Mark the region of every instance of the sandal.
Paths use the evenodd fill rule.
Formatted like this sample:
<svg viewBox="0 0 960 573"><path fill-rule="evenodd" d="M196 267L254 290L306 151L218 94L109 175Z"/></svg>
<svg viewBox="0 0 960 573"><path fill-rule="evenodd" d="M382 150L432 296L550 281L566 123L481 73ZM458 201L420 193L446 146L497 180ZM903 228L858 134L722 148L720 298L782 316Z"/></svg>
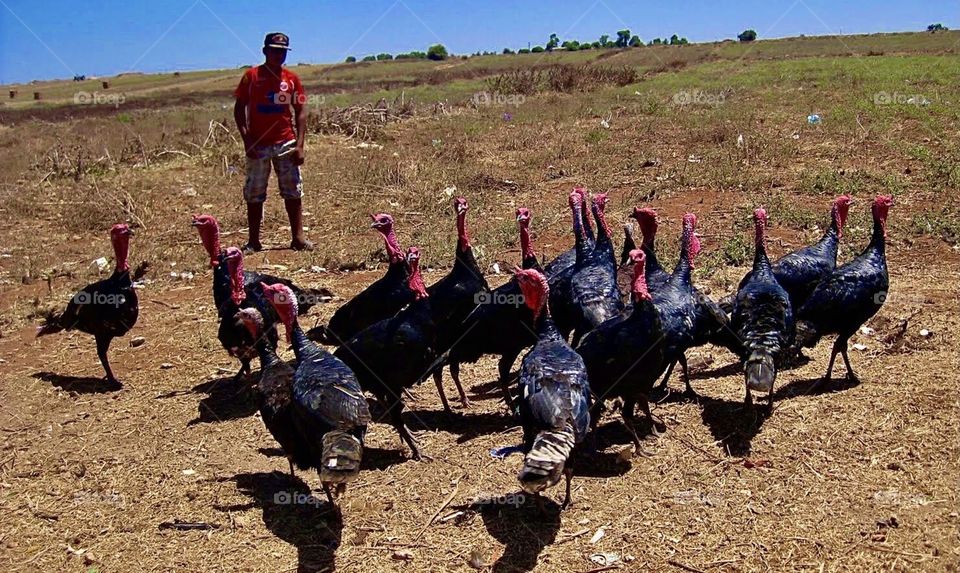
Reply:
<svg viewBox="0 0 960 573"><path fill-rule="evenodd" d="M309 240L304 239L302 242L291 241L290 248L295 251L314 251L314 244Z"/></svg>
<svg viewBox="0 0 960 573"><path fill-rule="evenodd" d="M242 249L244 255L247 256L251 255L257 252L259 252L263 249L262 244L255 244L247 243Z"/></svg>

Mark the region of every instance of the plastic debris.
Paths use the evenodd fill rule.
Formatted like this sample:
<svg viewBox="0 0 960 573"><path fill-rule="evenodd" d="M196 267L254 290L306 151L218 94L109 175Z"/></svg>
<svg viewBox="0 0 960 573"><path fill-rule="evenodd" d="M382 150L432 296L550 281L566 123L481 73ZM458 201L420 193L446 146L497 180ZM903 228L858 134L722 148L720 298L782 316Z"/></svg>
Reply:
<svg viewBox="0 0 960 573"><path fill-rule="evenodd" d="M820 115L816 114L810 114L807 119L808 123L812 125L816 125L820 124L822 120Z"/></svg>

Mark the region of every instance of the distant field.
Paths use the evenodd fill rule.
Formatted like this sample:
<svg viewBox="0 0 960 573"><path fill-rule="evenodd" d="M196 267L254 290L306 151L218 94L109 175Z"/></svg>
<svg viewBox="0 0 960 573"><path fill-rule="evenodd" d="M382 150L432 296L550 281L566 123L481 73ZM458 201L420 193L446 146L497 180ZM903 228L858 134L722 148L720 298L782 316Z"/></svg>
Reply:
<svg viewBox="0 0 960 573"><path fill-rule="evenodd" d="M338 305L383 274L384 250L369 228L369 212L392 212L401 244L421 248L428 285L450 266L455 244L451 196L468 197L470 238L491 284L500 284L520 257L514 212L521 205L533 210L534 248L545 261L573 244L565 198L574 185L608 193L618 253L622 226L633 206L652 205L662 219L657 251L665 267L676 261L680 218L696 212L704 249L694 270L698 283L717 298L733 290L753 260L750 211L763 204L771 215L770 250L776 256L820 237L832 197L849 192L855 201L841 247L843 262L859 253L871 232L868 204L877 193L893 193L887 253L893 284L888 302L850 352L863 383L813 389L830 354L826 342L778 380L776 409L768 419L742 416L743 381L731 355L709 346L690 356L699 403L666 398L653 409L669 429L647 445L654 457L629 459L615 414L600 424L611 445L576 470L573 509L543 517L529 507L474 511L470 500L516 492L517 459L493 461L488 450L520 440L517 424L492 390L497 367L490 357L463 369L473 407L446 418L431 385L415 388L409 421L435 462L409 462L391 426L372 424L364 470L345 498L343 522L321 505L278 505L276 492L318 490L316 475L303 472L290 479L245 384L230 381L237 364L218 347L206 258L189 223L191 213L213 213L220 219L225 247L245 239L244 160L233 123L231 94L241 70L111 77L109 93L125 95L119 105L74 105L76 91L103 92L98 82L46 82L18 87L18 99L0 104L0 420L0 566L6 571L493 571L598 572L597 554L614 554L622 571L956 571L960 567L958 409L960 246L960 32L807 38L517 56L295 67L317 99L310 103L304 203L314 253L291 253L282 205L271 182L264 236L268 249L247 259L246 265L333 290L339 298L303 319L304 327L328 320ZM37 317L98 276L94 260L111 253L105 230L120 220L137 228L130 260L153 262L134 335L147 338L143 347L117 341L111 358L126 387L120 392L103 391L93 343L82 335L33 339ZM159 525L176 519L217 525L208 531L169 531ZM436 523L427 519L447 502Z"/></svg>

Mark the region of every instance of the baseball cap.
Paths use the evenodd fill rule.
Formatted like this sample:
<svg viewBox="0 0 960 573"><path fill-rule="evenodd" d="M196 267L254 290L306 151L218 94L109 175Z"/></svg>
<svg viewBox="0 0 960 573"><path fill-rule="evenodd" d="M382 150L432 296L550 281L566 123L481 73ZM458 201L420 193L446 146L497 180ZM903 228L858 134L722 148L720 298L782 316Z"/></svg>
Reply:
<svg viewBox="0 0 960 573"><path fill-rule="evenodd" d="M290 50L289 45L289 38L286 34L279 32L271 32L266 35L264 41L264 47L271 48L278 48L288 50Z"/></svg>

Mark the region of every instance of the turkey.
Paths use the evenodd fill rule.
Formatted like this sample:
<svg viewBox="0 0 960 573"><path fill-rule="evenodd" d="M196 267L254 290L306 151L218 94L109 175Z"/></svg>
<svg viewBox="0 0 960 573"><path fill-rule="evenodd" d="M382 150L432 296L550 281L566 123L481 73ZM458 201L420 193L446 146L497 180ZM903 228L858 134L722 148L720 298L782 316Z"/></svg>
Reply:
<svg viewBox="0 0 960 573"><path fill-rule="evenodd" d="M570 294L570 286L571 280L576 270L576 259L578 251L582 251L585 257L593 250L595 241L591 230L588 235L584 229L584 225L589 225L589 216L585 207L586 195L583 188L577 187L569 194L568 201L571 209L572 223L576 246L548 264L544 270L549 282L549 306L552 317L562 336L566 339L575 326L576 320L576 309ZM568 266L560 266L560 257L569 258L569 253L573 255Z"/></svg>
<svg viewBox="0 0 960 573"><path fill-rule="evenodd" d="M375 396L386 410L401 439L411 448L413 459L420 460L422 455L418 445L403 422L402 415L403 405L402 396L404 390L422 381L431 371L431 366L437 358L437 333L432 314L431 300L423 284L419 266L420 251L414 247L409 247L406 258L409 267L408 284L415 294L415 300L393 317L376 323L365 329L339 347L335 353L355 374L362 388ZM442 386L437 384L442 400L446 404Z"/></svg>
<svg viewBox="0 0 960 573"><path fill-rule="evenodd" d="M572 247L552 260L544 267L543 272L548 278L552 278L559 273L567 269L571 269L576 261L576 247ZM573 192L577 193L582 197L581 208L581 214L585 237L590 249L592 248L595 238L590 222L587 207L587 195L583 187L575 187Z"/></svg>
<svg viewBox="0 0 960 573"><path fill-rule="evenodd" d="M811 294L819 281L835 269L839 245L852 200L848 195L842 195L834 199L831 210L831 223L824 235L818 242L783 256L772 264L773 273L780 284L789 295L792 308L799 309ZM749 272L741 281L741 287L749 278Z"/></svg>
<svg viewBox="0 0 960 573"><path fill-rule="evenodd" d="M456 215L457 231L458 236L454 264L450 272L427 289L430 299L431 312L437 329L437 351L441 353L449 349L465 333L465 320L482 299L490 296L490 289L476 260L471 246L466 224L466 216L468 209L467 199L460 197L455 197L453 204ZM462 405L468 407L469 403L460 381L458 364L450 363L450 372L459 394ZM437 367L433 372L436 384L441 388L441 367Z"/></svg>
<svg viewBox="0 0 960 573"><path fill-rule="evenodd" d="M656 212L650 208L635 207L631 217L637 221L641 231L642 237L641 249L646 253L646 277L647 287L651 292L655 292L670 279L671 275L663 270L657 258L655 244L656 236L658 229L658 224Z"/></svg>
<svg viewBox="0 0 960 573"><path fill-rule="evenodd" d="M665 360L669 365L661 386L665 387L675 365L679 362L683 373L686 395L696 396L690 384L685 351L705 342L704 337L697 337L698 317L697 313L698 295L692 283L692 274L695 258L700 250L700 242L695 233L696 223L696 216L691 213L683 215L683 227L679 260L670 280L653 293L653 302L660 313L664 334L666 338Z"/></svg>
<svg viewBox="0 0 960 573"><path fill-rule="evenodd" d="M110 235L115 257L115 269L112 275L106 279L91 284L74 294L64 311L60 312L52 311L46 314L44 322L37 330L37 337L55 333L65 330L77 330L94 336L99 359L105 372L107 385L117 390L123 386L115 376L109 364L108 351L113 338L124 336L136 323L139 314L138 299L133 284L147 272L149 265L145 262L141 263L131 276L128 260L129 240L133 232L127 224L116 224L111 228Z"/></svg>
<svg viewBox="0 0 960 573"><path fill-rule="evenodd" d="M513 409L509 388L510 374L513 364L522 351L536 342L532 311L522 303L522 292L515 276L505 284L493 290L489 300L477 306L466 319L464 333L450 349L447 360L452 371L459 372L459 364L475 362L485 355L490 354L500 356L498 366L499 380L507 407ZM540 269L529 236L530 211L522 206L517 212L523 269Z"/></svg>
<svg viewBox="0 0 960 573"><path fill-rule="evenodd" d="M250 372L250 364L253 359L258 357L257 339L251 336L249 329L236 319L236 313L245 308L257 309L263 321L261 336L266 337L269 344L276 348L279 340L275 325L278 320L275 310L265 297L259 285L265 284L256 277L246 286L247 274L243 267L243 253L238 247L227 247L219 258L218 266L214 270L216 283L216 275L222 272L227 275L229 290L229 297L217 306L221 314L218 330L218 340L231 357L237 358L241 363L241 367L233 379L238 380Z"/></svg>
<svg viewBox="0 0 960 573"><path fill-rule="evenodd" d="M606 194L598 194L594 199L593 208L598 224L597 238L593 250L587 253L585 247L578 243L577 261L571 278L569 290L572 303L574 322L574 332L572 343L574 348L583 336L607 320L621 313L623 306L617 286L617 268L613 253L613 248L604 214ZM580 196L571 194L571 202L576 203L574 211L579 214Z"/></svg>
<svg viewBox="0 0 960 573"><path fill-rule="evenodd" d="M303 468L308 467L309 448L297 433L293 421L292 407L293 399L293 379L296 367L280 359L276 352L278 340L267 336L267 326L261 313L251 306L237 311L233 318L237 327L245 330L260 360L260 378L256 387L255 397L260 414L265 426L284 451L290 465L290 474L294 475L294 463Z"/></svg>
<svg viewBox="0 0 960 573"><path fill-rule="evenodd" d="M289 451L281 444L299 468L317 470L325 492L332 505L336 506L335 496L342 494L348 484L359 475L365 432L371 419L366 400L356 377L344 363L308 339L297 322L298 306L295 293L284 284L265 284L261 287L264 295L273 306L285 328L287 340L293 345L297 365L293 375L288 418L281 418L280 423L292 422L292 431L298 444ZM257 336L261 362L272 360L262 337ZM276 383L287 383L282 375ZM251 333L256 335L257 329L252 329ZM277 396L282 399L282 391Z"/></svg>
<svg viewBox="0 0 960 573"><path fill-rule="evenodd" d="M308 337L324 344L337 345L350 338L365 328L379 321L393 316L414 299L413 293L407 285L407 266L404 254L395 234L393 217L385 213L370 215L373 221L371 227L377 230L382 236L390 262L387 271L383 277L374 282L337 310L327 325L308 330Z"/></svg>
<svg viewBox="0 0 960 573"><path fill-rule="evenodd" d="M219 224L214 216L205 215L193 215L191 225L197 229L202 243L210 258L210 265L213 270L213 296L220 318L227 316L231 322L237 309L231 306L223 307L231 297L230 276L224 262L226 250L221 248L220 241ZM306 313L311 307L320 302L326 302L332 299L333 295L329 290L324 288L306 289L297 286L291 280L253 271L243 270L243 286L248 296L260 296L259 283L273 284L282 283L291 288L297 296L301 306L301 313ZM273 315L273 310L268 307L267 312ZM239 262L242 268L242 257Z"/></svg>
<svg viewBox="0 0 960 573"><path fill-rule="evenodd" d="M645 272L646 254L641 250L634 250L629 254L634 263L634 278L632 286L633 307L631 311L610 319L585 336L576 351L583 357L591 387L595 399L591 413L592 426L596 428L605 401L620 398L624 400L621 412L624 423L632 438L636 453L642 453L642 446L634 424L634 409L638 404L653 426L653 418L649 408L648 396L655 382L666 368L665 355L666 348L663 322L646 285Z"/></svg>
<svg viewBox="0 0 960 573"><path fill-rule="evenodd" d="M797 339L803 347L813 347L823 335L837 334L824 381L830 381L835 358L838 353L844 358L848 380L856 382L858 379L851 366L847 352L849 338L868 320L878 312L886 299L889 288L889 278L885 253L886 225L889 209L894 204L891 196L881 195L876 197L872 205L873 229L871 240L865 250L853 260L837 268L822 279L806 302L797 312Z"/></svg>
<svg viewBox="0 0 960 573"><path fill-rule="evenodd" d="M741 359L745 364L746 404L752 404L751 392L768 393L769 405L772 409L773 389L779 365L789 346L793 343L795 332L793 312L788 294L777 281L766 253L766 232L767 214L763 208L757 208L754 213L755 233L755 257L750 277L737 292L731 319L731 327L743 344Z"/></svg>
<svg viewBox="0 0 960 573"><path fill-rule="evenodd" d="M558 482L561 476L566 477L566 491L562 508L570 504L572 469L570 465L571 455L587 434L590 423L589 403L590 391L586 369L582 358L568 345L551 320L547 306L549 288L546 277L536 269L517 270L515 278L524 296L525 305L533 314L537 336L535 345L523 358L520 370L520 396L519 411L524 437L523 450L526 456L518 477L523 491L536 496L538 503L542 505L541 492Z"/></svg>
<svg viewBox="0 0 960 573"><path fill-rule="evenodd" d="M617 271L617 282L619 291L624 304L628 304L631 296L631 285L633 277L633 262L630 258L629 253L637 248L633 234L633 227L629 222L624 224L623 228L624 232L624 239Z"/></svg>

